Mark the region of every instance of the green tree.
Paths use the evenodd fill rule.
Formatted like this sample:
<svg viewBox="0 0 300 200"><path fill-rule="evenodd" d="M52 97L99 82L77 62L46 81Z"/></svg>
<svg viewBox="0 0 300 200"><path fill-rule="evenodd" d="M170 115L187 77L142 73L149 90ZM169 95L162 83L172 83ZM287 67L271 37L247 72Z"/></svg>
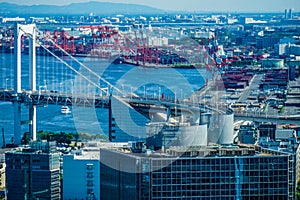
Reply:
<svg viewBox="0 0 300 200"><path fill-rule="evenodd" d="M44 131L39 131L38 134L38 139L43 140L52 141L56 141L58 143L65 143L69 145L73 139L74 137L73 133L68 133L68 134L64 132L57 133Z"/></svg>
<svg viewBox="0 0 300 200"><path fill-rule="evenodd" d="M77 144L79 139L79 134L77 133L74 134L75 140L75 145L77 148Z"/></svg>
<svg viewBox="0 0 300 200"><path fill-rule="evenodd" d="M22 139L21 140L21 144L25 145L28 144L29 144L30 138L30 133L29 132L25 132L23 135Z"/></svg>
<svg viewBox="0 0 300 200"><path fill-rule="evenodd" d="M300 181L298 181L296 189L296 199L299 200L300 200Z"/></svg>

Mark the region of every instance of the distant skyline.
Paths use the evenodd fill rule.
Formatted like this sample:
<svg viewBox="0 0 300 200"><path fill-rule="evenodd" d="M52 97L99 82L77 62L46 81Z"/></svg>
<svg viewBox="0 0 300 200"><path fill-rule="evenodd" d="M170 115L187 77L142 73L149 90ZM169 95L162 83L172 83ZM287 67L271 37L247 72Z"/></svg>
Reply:
<svg viewBox="0 0 300 200"><path fill-rule="evenodd" d="M121 3L127 3L145 5L150 6L168 11L187 11L192 12L196 11L231 12L284 12L284 9L292 8L294 11L299 12L300 10L300 4L299 0L91 0L94 1L104 2ZM24 0L0 0L0 2L5 2L18 4L23 5L45 4L52 5L64 5L74 3L88 2L88 0L30 0L22 1Z"/></svg>

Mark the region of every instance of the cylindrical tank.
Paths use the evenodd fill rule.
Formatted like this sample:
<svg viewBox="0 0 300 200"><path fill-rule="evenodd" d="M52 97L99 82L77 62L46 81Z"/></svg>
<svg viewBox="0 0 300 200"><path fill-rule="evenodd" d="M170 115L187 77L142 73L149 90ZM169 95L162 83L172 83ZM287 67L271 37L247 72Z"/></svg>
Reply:
<svg viewBox="0 0 300 200"><path fill-rule="evenodd" d="M219 139L217 143L220 144L232 144L233 142L233 124L234 118L233 114L229 114L231 115L222 115L220 122L221 127L220 128L220 135Z"/></svg>
<svg viewBox="0 0 300 200"><path fill-rule="evenodd" d="M147 124L146 130L147 134L146 145L155 149L160 149L163 145L164 147L177 146L207 146L207 124L201 125L190 125L189 123L183 124L172 124L156 123Z"/></svg>
<svg viewBox="0 0 300 200"><path fill-rule="evenodd" d="M200 117L200 121L199 124L201 125L205 124L209 124L210 123L210 119L211 115L210 113L201 113Z"/></svg>
<svg viewBox="0 0 300 200"><path fill-rule="evenodd" d="M179 129L180 135L178 135L178 142L179 146L207 146L207 126L205 123L204 125L188 126L181 126Z"/></svg>
<svg viewBox="0 0 300 200"><path fill-rule="evenodd" d="M220 144L232 144L233 142L233 114L219 115L213 114L215 115L212 115L211 121L209 125L208 132L208 142Z"/></svg>

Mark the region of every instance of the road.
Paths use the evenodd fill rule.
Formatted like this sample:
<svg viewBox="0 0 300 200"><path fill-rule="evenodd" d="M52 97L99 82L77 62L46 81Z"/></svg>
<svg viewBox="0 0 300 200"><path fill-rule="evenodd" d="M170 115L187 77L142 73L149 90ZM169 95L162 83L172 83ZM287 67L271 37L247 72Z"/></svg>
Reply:
<svg viewBox="0 0 300 200"><path fill-rule="evenodd" d="M247 99L251 93L251 91L255 91L259 89L259 86L264 75L262 74L255 74L251 82L250 81L250 85L244 90L239 99L238 102L246 102L247 100Z"/></svg>

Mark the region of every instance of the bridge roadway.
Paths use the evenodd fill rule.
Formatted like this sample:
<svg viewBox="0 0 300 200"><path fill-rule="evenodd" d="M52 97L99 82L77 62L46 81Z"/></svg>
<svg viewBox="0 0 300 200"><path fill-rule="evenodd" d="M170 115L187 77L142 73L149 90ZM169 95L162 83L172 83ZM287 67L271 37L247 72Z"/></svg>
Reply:
<svg viewBox="0 0 300 200"><path fill-rule="evenodd" d="M14 102L18 102L26 104L30 104L30 103L37 106L41 106L51 104L55 105L82 106L90 107L94 106L98 108L108 108L109 100L110 99L106 96L98 96L78 95L62 93L56 93L52 92L40 91L33 92L24 90L23 93L18 94L16 95L13 90L0 90L0 101Z"/></svg>
<svg viewBox="0 0 300 200"><path fill-rule="evenodd" d="M241 120L257 122L271 122L275 124L295 124L298 126L300 126L300 116L282 116L278 117L274 116L264 116L254 115L238 114L234 114L234 119L237 120Z"/></svg>
<svg viewBox="0 0 300 200"><path fill-rule="evenodd" d="M59 93L48 92L42 91L43 92L36 91L38 92L25 91L21 94L15 95L13 90L6 90L0 89L0 101L12 102L17 101L26 104L31 104L38 106L49 105L57 105L80 106L102 108L109 108L109 96L91 95L79 95ZM176 112L176 108L178 113L184 113L191 114L194 112L217 112L220 114L229 114L233 111L229 110L223 110L210 107L207 105L193 102L185 100L175 102L174 99L161 99L146 97L147 98L139 97L128 96L126 97L116 97L126 102L131 106L138 111L146 111L153 107L158 111L159 110L163 111L167 108L171 108L172 113ZM279 124L295 124L299 125L300 116L277 116L261 114L261 115L246 113L239 113L235 112L234 117L237 120L247 120L261 122L271 122Z"/></svg>
<svg viewBox="0 0 300 200"><path fill-rule="evenodd" d="M23 90L23 93L16 95L13 90L0 90L0 101L14 102L18 102L26 104L32 104L37 106L52 105L84 106L87 107L105 108L109 108L110 99L109 96L92 95L82 94L73 94L61 93L45 91L38 91L34 92ZM153 106L155 106L157 110L165 110L165 108L171 108L173 111L177 109L181 113L204 112L217 112L220 114L228 114L233 112L229 110L216 109L203 104L198 103L189 101L187 99L183 100L175 100L171 98L160 99L151 97L138 97L131 95L120 97L116 97L121 100L128 103L129 105L138 110L146 109L146 110Z"/></svg>

